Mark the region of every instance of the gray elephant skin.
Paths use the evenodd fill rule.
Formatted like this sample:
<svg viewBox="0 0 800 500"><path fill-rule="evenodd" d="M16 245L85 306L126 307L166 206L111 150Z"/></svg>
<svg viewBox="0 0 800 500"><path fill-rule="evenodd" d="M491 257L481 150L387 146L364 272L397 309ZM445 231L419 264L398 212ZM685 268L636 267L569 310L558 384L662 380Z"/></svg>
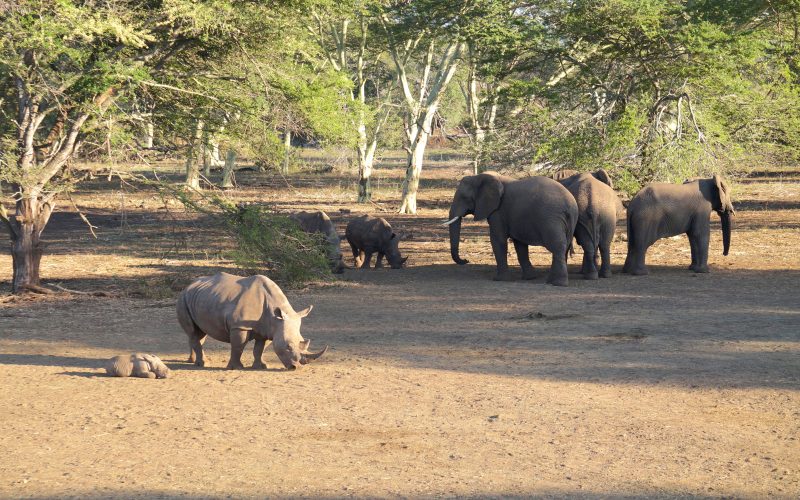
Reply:
<svg viewBox="0 0 800 500"><path fill-rule="evenodd" d="M523 279L535 279L535 273L529 259L528 245L544 246L552 255L552 263L546 283L565 287L568 283L566 257L571 245L578 218L578 209L575 199L566 188L554 180L546 177L531 177L518 180L491 171L462 178L455 192L449 214L449 229L451 257L457 264L462 265L469 262L459 256L461 218L472 213L476 221L488 220L490 239L497 266L495 280L513 280L508 268L507 259L509 237L513 241L517 256L523 272Z"/></svg>
<svg viewBox="0 0 800 500"><path fill-rule="evenodd" d="M134 354L116 356L107 361L105 368L107 374L111 376L122 377L155 378L162 379L170 377L170 370L157 356L143 353L132 353Z"/></svg>
<svg viewBox="0 0 800 500"><path fill-rule="evenodd" d="M301 212L289 215L289 218L297 222L303 231L310 234L321 234L325 240L327 257L331 267L331 271L335 274L339 274L343 273L346 267L343 261L340 245L340 238L333 223L324 211L313 211L311 212Z"/></svg>
<svg viewBox="0 0 800 500"><path fill-rule="evenodd" d="M373 254L377 253L375 268L383 267L383 259L385 255L391 269L400 269L408 258L403 258L399 249L400 237L394 233L389 223L385 219L364 215L351 220L347 225L345 236L352 250L356 267L368 268Z"/></svg>
<svg viewBox="0 0 800 500"><path fill-rule="evenodd" d="M558 181L566 187L575 198L578 208L578 223L575 229L575 238L577 242L583 249L582 273L585 279L596 279L600 277L606 278L611 276L611 267L610 252L617 221L623 212L622 203L613 188L613 183L604 169L600 169L593 173L576 173ZM598 253L603 260L598 273L597 267Z"/></svg>
<svg viewBox="0 0 800 500"><path fill-rule="evenodd" d="M190 352L189 361L203 367L207 360L203 351L203 344L208 336L231 345L231 355L227 369L243 368L241 357L246 344L251 340L255 341L253 352L254 358L253 368L267 368L262 359L263 352L269 341L282 364L289 370L296 369L320 357L327 350L327 346L321 351L313 354L308 351L310 341L304 339L300 332L301 320L311 312L312 306L296 313L278 285L265 276L259 275L240 277L225 273L219 273L212 276L197 278L179 296L176 308L179 323L189 337Z"/></svg>
<svg viewBox="0 0 800 500"><path fill-rule="evenodd" d="M627 220L628 242L628 251L623 271L635 275L645 275L649 273L645 263L647 249L658 239L687 233L691 249L691 264L688 269L698 273L708 273L708 251L710 231L710 214L712 210L717 212L721 219L723 242L723 255L728 255L730 245L732 217L735 213L730 196L730 186L719 176L715 174L712 178L687 181L682 184L653 183L638 192L628 206Z"/></svg>

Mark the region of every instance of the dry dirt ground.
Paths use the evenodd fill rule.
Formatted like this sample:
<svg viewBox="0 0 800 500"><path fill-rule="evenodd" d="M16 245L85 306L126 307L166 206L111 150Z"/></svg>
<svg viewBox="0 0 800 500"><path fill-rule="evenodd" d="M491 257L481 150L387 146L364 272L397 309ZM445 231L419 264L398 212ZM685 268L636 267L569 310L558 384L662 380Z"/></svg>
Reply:
<svg viewBox="0 0 800 500"><path fill-rule="evenodd" d="M267 371L225 371L229 346L209 340L210 368L197 369L185 363L187 342L174 317L174 294L192 277L230 268L220 250L227 243L204 231L204 219L188 217L153 193L98 176L73 196L98 228L95 241L70 207L55 215L44 236L51 242L41 270L45 282L79 290L113 291L115 298L63 294L37 299L0 298L0 496L10 498L410 497L800 497L800 188L800 171L791 168L756 172L736 183L737 218L730 256L722 257L718 222L714 216L709 275L688 272L689 246L685 238L662 240L649 253L650 277L619 275L625 243L614 244L614 278L589 282L579 277L580 250L571 261L570 287L558 289L536 281L492 282L492 259L485 223L464 223L462 254L472 262L462 268L450 262L443 221L456 179L467 171L464 159L433 153L423 179L419 217L399 216L389 211L398 201L399 158L388 158L377 172L376 204L367 206L353 204L353 175L332 173L279 176L241 171L235 199L273 203L280 210L324 208L343 230L347 218L364 211L385 216L397 228L414 233L401 247L410 258L407 270L349 271L336 283L286 291L296 309L315 305L302 330L317 348L329 343L330 353L301 372L284 372L270 350ZM165 380L107 378L100 368L107 357L134 351L153 352L169 363L175 377ZM8 291L10 255L0 253L0 289ZM545 272L547 255L537 250L532 259Z"/></svg>

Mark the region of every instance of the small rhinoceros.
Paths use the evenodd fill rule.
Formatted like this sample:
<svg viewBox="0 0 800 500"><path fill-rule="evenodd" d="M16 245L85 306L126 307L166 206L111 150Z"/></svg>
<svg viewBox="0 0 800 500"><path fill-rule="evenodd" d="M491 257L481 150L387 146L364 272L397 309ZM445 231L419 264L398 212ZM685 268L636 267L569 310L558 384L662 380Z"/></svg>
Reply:
<svg viewBox="0 0 800 500"><path fill-rule="evenodd" d="M265 276L238 277L224 272L195 280L179 296L176 309L179 323L189 337L190 353L188 361L202 367L206 360L202 346L207 336L231 345L231 355L227 369L243 368L241 358L245 345L251 340L255 340L253 368L267 368L261 358L267 343L272 342L274 351L285 367L290 370L298 368L318 358L327 351L327 346L318 353L309 353L310 340L304 340L300 333L301 319L310 313L312 306L296 313L278 285Z"/></svg>
<svg viewBox="0 0 800 500"><path fill-rule="evenodd" d="M156 378L162 379L170 377L170 369L155 355L139 353L132 353L134 354L116 356L110 359L107 363L105 367L107 374L111 376L124 377Z"/></svg>
<svg viewBox="0 0 800 500"><path fill-rule="evenodd" d="M384 255L392 269L401 269L409 257L402 258L399 248L401 237L394 233L388 222L382 218L378 218L367 215L363 215L352 220L347 224L345 235L352 250L356 267L369 268L370 263L373 253L377 253L375 268L383 267L383 261Z"/></svg>

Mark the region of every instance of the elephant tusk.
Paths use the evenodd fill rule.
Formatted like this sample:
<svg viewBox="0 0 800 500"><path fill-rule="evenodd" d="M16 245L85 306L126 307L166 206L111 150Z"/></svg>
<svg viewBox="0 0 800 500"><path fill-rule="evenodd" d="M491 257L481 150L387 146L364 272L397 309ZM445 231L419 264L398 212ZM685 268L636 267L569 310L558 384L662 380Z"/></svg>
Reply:
<svg viewBox="0 0 800 500"><path fill-rule="evenodd" d="M457 216L442 224L444 226L448 226L461 218L460 216Z"/></svg>

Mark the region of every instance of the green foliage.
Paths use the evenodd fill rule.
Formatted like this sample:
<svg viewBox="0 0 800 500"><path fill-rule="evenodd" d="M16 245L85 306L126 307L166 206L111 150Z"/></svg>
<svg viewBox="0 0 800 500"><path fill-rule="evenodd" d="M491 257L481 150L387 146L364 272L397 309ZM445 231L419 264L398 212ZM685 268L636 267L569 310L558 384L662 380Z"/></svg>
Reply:
<svg viewBox="0 0 800 500"><path fill-rule="evenodd" d="M237 246L229 252L229 256L243 272L250 274L264 274L279 283L290 286L299 286L311 281L332 279L325 240L321 234L310 234L302 231L296 222L266 206L256 205L236 205L220 195L203 195L185 188L177 188L161 183L157 187L179 200L188 209L201 213L210 218L211 223L231 236Z"/></svg>
<svg viewBox="0 0 800 500"><path fill-rule="evenodd" d="M586 170L602 167L611 172L620 188L630 192L651 181L679 181L702 174L746 172L752 163L770 157L785 161L800 160L800 106L797 38L800 2L727 2L720 0L678 2L667 0L582 0L547 2L513 11L540 21L540 37L522 41L513 53L519 59L513 75L507 79L501 93L497 136L491 139L491 157L507 167L542 169L551 165Z"/></svg>

